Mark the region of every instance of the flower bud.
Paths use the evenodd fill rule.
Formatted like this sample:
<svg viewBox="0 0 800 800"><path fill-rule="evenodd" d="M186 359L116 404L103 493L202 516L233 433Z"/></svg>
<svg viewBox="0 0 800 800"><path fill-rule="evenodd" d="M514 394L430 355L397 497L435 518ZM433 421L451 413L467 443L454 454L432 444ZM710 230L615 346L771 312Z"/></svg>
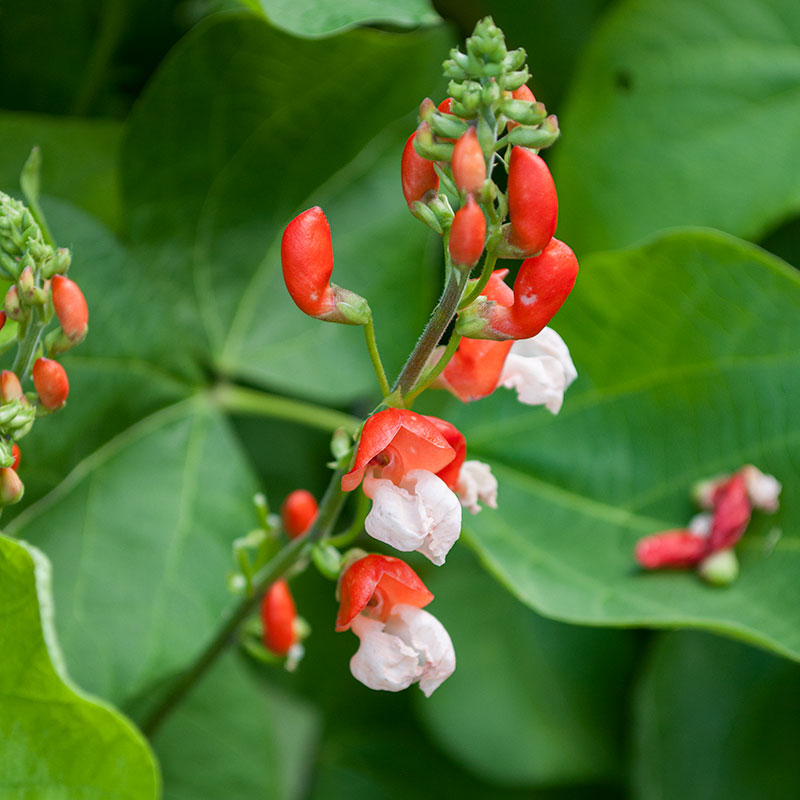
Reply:
<svg viewBox="0 0 800 800"><path fill-rule="evenodd" d="M470 306L460 313L456 329L461 335L477 339L528 339L538 334L548 323L563 304L573 287L578 273L578 263L574 254L567 245L553 238L540 255L526 260L521 265L513 288L514 302L510 307L505 307L484 297L480 297Z"/></svg>
<svg viewBox="0 0 800 800"><path fill-rule="evenodd" d="M471 267L475 265L483 252L486 232L486 222L482 211L475 201L472 195L468 195L466 203L456 212L452 223L448 248L452 261L458 266Z"/></svg>
<svg viewBox="0 0 800 800"><path fill-rule="evenodd" d="M454 147L452 159L452 168L454 181L461 191L469 194L476 192L482 187L487 175L485 158L478 139L475 127L471 127L459 138Z"/></svg>
<svg viewBox="0 0 800 800"><path fill-rule="evenodd" d="M88 328L88 309L86 301L82 292L76 283L60 274L56 274L52 280L52 294L53 306L60 325L68 340L73 344L77 344L85 338Z"/></svg>
<svg viewBox="0 0 800 800"><path fill-rule="evenodd" d="M10 468L17 472L21 457L21 452L19 447L15 441L12 446L12 452L13 462Z"/></svg>
<svg viewBox="0 0 800 800"><path fill-rule="evenodd" d="M330 227L323 211L318 207L313 207L294 218L287 226L284 232L281 245L281 257L284 281L290 295L300 310L317 319L345 324L366 324L372 316L366 300L354 293L330 283L333 267L333 250Z"/></svg>
<svg viewBox="0 0 800 800"><path fill-rule="evenodd" d="M5 325L7 318L5 312L1 311L0 312L0 330L2 330Z"/></svg>
<svg viewBox="0 0 800 800"><path fill-rule="evenodd" d="M24 485L14 469L10 467L5 467L0 469L0 507L17 503L22 499L24 492Z"/></svg>
<svg viewBox="0 0 800 800"><path fill-rule="evenodd" d="M288 584L283 578L272 584L265 594L261 606L261 618L263 626L263 643L266 648L277 655L283 656L287 654L297 640L297 636L295 628L296 608Z"/></svg>
<svg viewBox="0 0 800 800"><path fill-rule="evenodd" d="M309 529L317 517L318 509L317 502L311 493L303 489L299 489L290 493L283 502L281 509L281 517L288 536L293 539L299 537Z"/></svg>
<svg viewBox="0 0 800 800"><path fill-rule="evenodd" d="M411 134L406 143L401 158L401 178L402 190L406 201L409 206L416 201L421 201L428 192L437 192L439 185L439 179L434 169L434 162L422 157L416 150L414 146L414 140L417 135L416 131Z"/></svg>
<svg viewBox="0 0 800 800"><path fill-rule="evenodd" d="M24 397L24 393L18 377L15 372L8 370L3 370L0 374L0 395L4 402L15 400L20 400Z"/></svg>
<svg viewBox="0 0 800 800"><path fill-rule="evenodd" d="M430 125L426 122L421 122L417 129L417 134L413 139L413 146L418 155L424 159L432 161L451 161L453 150L453 145L448 142L436 141Z"/></svg>
<svg viewBox="0 0 800 800"><path fill-rule="evenodd" d="M16 285L12 285L8 290L4 302L4 312L6 317L13 320L18 321L24 320L28 313L22 307L20 302L19 293Z"/></svg>
<svg viewBox="0 0 800 800"><path fill-rule="evenodd" d="M511 154L508 179L508 198L511 227L509 242L529 256L541 252L552 238L557 224L558 203L555 185L547 165L539 156L521 147L514 147Z"/></svg>
<svg viewBox="0 0 800 800"><path fill-rule="evenodd" d="M637 542L635 549L635 557L639 564L646 569L671 568L681 568L695 565L705 557L708 551L708 538L697 535L687 530L669 530L645 537Z"/></svg>
<svg viewBox="0 0 800 800"><path fill-rule="evenodd" d="M512 92L512 97L514 100L535 103L536 99L533 93L527 84L523 84Z"/></svg>
<svg viewBox="0 0 800 800"><path fill-rule="evenodd" d="M36 360L33 367L33 383L43 407L51 411L55 411L63 406L66 401L69 391L69 385L66 370L56 361L41 357Z"/></svg>

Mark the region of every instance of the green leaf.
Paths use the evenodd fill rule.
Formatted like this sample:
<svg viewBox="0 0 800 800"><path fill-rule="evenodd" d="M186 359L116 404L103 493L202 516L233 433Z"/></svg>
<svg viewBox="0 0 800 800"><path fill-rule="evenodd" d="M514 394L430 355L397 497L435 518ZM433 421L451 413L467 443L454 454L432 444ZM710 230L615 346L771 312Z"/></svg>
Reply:
<svg viewBox="0 0 800 800"><path fill-rule="evenodd" d="M155 735L153 743L162 765L165 787L165 800L202 800L227 797L267 797L273 800L303 797L309 777L319 730L319 719L309 705L268 686L240 656L230 653L223 656L201 680Z"/></svg>
<svg viewBox="0 0 800 800"><path fill-rule="evenodd" d="M42 161L41 194L65 199L94 215L106 225L116 230L120 223L121 203L117 160L123 127L118 123L105 120L88 120L40 115L3 112L0 116L0 141L4 142L0 156L0 189L20 198L19 182L21 170L34 146L39 146Z"/></svg>
<svg viewBox="0 0 800 800"><path fill-rule="evenodd" d="M800 188L794 177L800 167L795 141L800 133L800 21L794 0L705 0L673 0L667 3L628 0L615 7L584 56L562 124L563 138L554 150L556 178L560 197L559 237L582 252L625 245L668 226L691 224L708 225L747 238L756 238L800 208Z"/></svg>
<svg viewBox="0 0 800 800"><path fill-rule="evenodd" d="M66 674L52 624L53 606L50 590L50 564L40 551L0 535L0 607L2 616L0 674L0 694L3 712L0 716L0 795L18 800L48 797L90 798L97 797L139 800L159 797L160 779L158 769L146 741L129 721L110 706L79 691Z"/></svg>
<svg viewBox="0 0 800 800"><path fill-rule="evenodd" d="M716 796L736 800L791 800L796 797L800 776L796 744L800 735L800 670L797 666L736 643L696 633L666 634L657 641L636 692L634 723L634 757L633 780L636 800L705 800Z"/></svg>
<svg viewBox="0 0 800 800"><path fill-rule="evenodd" d="M446 568L431 574L426 582L437 597L428 610L443 622L453 640L457 656L457 671L428 698L418 699L417 708L439 744L468 770L500 786L522 786L576 782L613 776L622 755L618 750L623 721L624 695L632 652L628 634L567 626L546 620L524 607L481 571L460 547L449 555Z"/></svg>
<svg viewBox="0 0 800 800"><path fill-rule="evenodd" d="M573 623L704 627L751 641L800 660L800 506L794 501L800 488L800 466L794 457L800 437L800 418L795 412L795 398L800 395L800 352L797 347L797 321L800 316L800 279L795 271L758 249L714 232L673 233L637 249L586 258L574 293L553 323L572 351L579 375L558 417L519 405L511 394L501 390L478 407L457 411L452 420L464 429L472 456L491 460L500 484L499 511L486 510L465 522L470 539L487 565L519 598L546 615ZM758 513L739 547L741 574L735 585L723 590L703 585L693 572L640 573L632 557L638 537L687 524L694 511L688 498L692 482L751 463L777 477L784 484L782 508L774 517Z"/></svg>
<svg viewBox="0 0 800 800"><path fill-rule="evenodd" d="M242 0L254 10L261 10L270 21L278 27L299 36L320 36L343 30L360 24L375 23L404 27L435 24L441 20L429 0L309 0L300 3L288 0Z"/></svg>
<svg viewBox="0 0 800 800"><path fill-rule="evenodd" d="M54 581L54 599L63 612L58 621L59 635L71 670L82 685L120 705L128 704L191 662L213 636L222 613L234 602L226 587L225 570L231 559L231 541L254 525L250 501L255 489L249 469L223 417L200 396L159 411L134 425L83 461L59 487L18 517L8 530L41 546L58 566Z"/></svg>
<svg viewBox="0 0 800 800"><path fill-rule="evenodd" d="M253 17L223 16L200 25L171 55L136 108L124 146L123 187L141 260L176 292L194 288L200 304L194 325L204 325L214 365L222 373L294 392L344 401L371 389L374 383L358 329L321 323L300 314L284 290L279 261L280 236L290 218L304 208L323 201L331 219L336 259L334 282L368 296L378 316L381 308L392 308L394 323L412 338L429 308L430 270L424 257L427 230L409 215L398 186L399 154L413 121L386 133L354 161L354 157L393 120L417 104L431 83L449 38L441 29L400 36L359 30L327 40L300 40L275 30ZM422 289L398 305L396 290L417 285ZM396 361L404 344L385 334ZM275 81L275 74L293 75L292 81Z"/></svg>

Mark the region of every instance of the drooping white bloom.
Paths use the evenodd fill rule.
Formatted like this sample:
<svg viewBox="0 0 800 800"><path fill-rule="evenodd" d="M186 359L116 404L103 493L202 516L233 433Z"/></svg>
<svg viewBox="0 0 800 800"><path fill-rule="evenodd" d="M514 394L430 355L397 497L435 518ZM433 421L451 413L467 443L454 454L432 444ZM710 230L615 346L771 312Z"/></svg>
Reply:
<svg viewBox="0 0 800 800"><path fill-rule="evenodd" d="M773 476L762 472L756 467L752 465L747 465L741 469L745 479L749 500L755 508L771 513L777 511L779 507L778 497L782 489L781 483Z"/></svg>
<svg viewBox="0 0 800 800"><path fill-rule="evenodd" d="M446 679L452 674L455 668L455 654L451 639L443 625L432 615L422 609L403 604L396 604L385 623L361 614L352 621L352 629L360 639L360 646L349 664L354 677L368 687L376 690L401 691L417 681L427 698Z"/></svg>
<svg viewBox="0 0 800 800"><path fill-rule="evenodd" d="M519 402L530 405L544 405L552 414L557 414L562 406L564 392L577 376L577 372L571 359L568 348L559 335L551 328L545 327L540 333L531 338L514 342L507 356L497 384L517 391Z"/></svg>
<svg viewBox="0 0 800 800"><path fill-rule="evenodd" d="M364 493L373 500L372 508L365 521L365 530L374 538L404 552L416 550L426 556L436 565L442 565L448 552L460 535L461 525L461 507L456 496L440 478L426 470L417 469L408 472L398 485L387 479L368 476L363 480Z"/></svg>
<svg viewBox="0 0 800 800"><path fill-rule="evenodd" d="M475 460L469 460L462 464L458 477L457 492L461 505L473 514L477 514L481 509L479 501L492 508L497 508L497 498L498 484L488 464Z"/></svg>

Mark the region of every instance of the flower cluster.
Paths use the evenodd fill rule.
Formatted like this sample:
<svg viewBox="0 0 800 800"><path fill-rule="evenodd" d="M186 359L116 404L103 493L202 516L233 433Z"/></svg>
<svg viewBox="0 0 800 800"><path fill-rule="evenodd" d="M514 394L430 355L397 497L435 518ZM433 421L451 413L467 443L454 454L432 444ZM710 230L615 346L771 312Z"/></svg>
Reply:
<svg viewBox="0 0 800 800"><path fill-rule="evenodd" d="M0 278L10 282L0 314L0 331L4 331L0 351L17 343L17 352L12 367L0 372L0 509L21 499L25 488L17 473L20 457L17 441L29 432L36 418L55 412L64 406L70 390L65 368L54 358L82 342L88 332L88 306L77 284L65 276L71 261L69 249L52 247L46 231L29 209L20 202L0 191ZM23 386L30 377L34 392L25 392ZM46 331L53 319L56 324Z"/></svg>
<svg viewBox="0 0 800 800"><path fill-rule="evenodd" d="M758 509L770 513L777 511L781 485L774 477L763 473L753 465L746 465L736 472L700 482L693 488L693 497L703 511L693 518L686 529L669 530L645 537L636 544L635 557L641 566L650 570L666 568L674 569L697 568L700 576L712 584L723 585L731 583L738 576L738 565L733 548L747 529L753 509Z"/></svg>
<svg viewBox="0 0 800 800"><path fill-rule="evenodd" d="M559 204L552 176L538 151L558 138L558 123L525 85L529 77L524 50L507 51L502 32L488 19L479 22L463 53L455 48L444 65L449 96L437 105L428 98L420 104L418 128L409 136L400 159L401 189L411 213L442 237L446 281L441 299L394 385L390 385L379 355L369 302L358 294L331 283L334 266L333 241L327 218L319 206L301 212L285 228L281 249L283 276L289 295L301 311L322 321L362 326L383 399L352 441L334 446L341 491L366 498L371 504L353 528L401 552L417 551L440 567L462 531L462 506L472 514L497 505L498 484L487 464L466 458L468 445L462 433L446 420L412 411L411 404L427 388L443 388L465 403L480 400L501 386L515 390L521 403L544 406L554 414L561 409L564 392L577 375L565 343L548 325L571 291L579 268L571 248L554 238ZM427 696L455 669L454 648L443 626L423 608L434 598L413 570L398 558L356 551L339 555L343 535L326 539L327 519L313 525L308 538L319 537L311 556L323 573L338 579L340 606L336 630L354 630L361 643L350 665L354 676L371 688L398 691L417 681ZM266 594L263 618L267 649L277 654L292 645L270 609L283 608L286 619L294 613L279 582ZM512 286L505 282L509 270L495 268L499 258L522 260ZM507 172L507 179L495 183L495 170Z"/></svg>

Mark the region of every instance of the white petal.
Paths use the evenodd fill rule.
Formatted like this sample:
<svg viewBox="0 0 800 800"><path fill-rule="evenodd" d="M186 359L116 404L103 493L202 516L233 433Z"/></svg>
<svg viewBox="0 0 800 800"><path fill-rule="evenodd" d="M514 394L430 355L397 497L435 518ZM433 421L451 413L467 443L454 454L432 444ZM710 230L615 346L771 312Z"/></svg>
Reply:
<svg viewBox="0 0 800 800"><path fill-rule="evenodd" d="M374 538L404 552L417 550L424 542L427 532L425 507L417 496L387 479L369 477L365 478L363 486L365 492L373 501L371 510L365 521L365 530Z"/></svg>
<svg viewBox="0 0 800 800"><path fill-rule="evenodd" d="M505 362L497 384L517 391L519 402L531 405L543 405L554 414L558 413L562 405L564 392L577 376L577 372L572 361L567 347L559 335L552 328L545 327L536 337L514 342Z"/></svg>
<svg viewBox="0 0 800 800"><path fill-rule="evenodd" d="M455 654L452 642L445 628L437 618L424 610L405 604L394 605L392 613L386 623L384 631L396 636L418 653L420 669L419 686L428 698L436 688L453 673L456 665Z"/></svg>
<svg viewBox="0 0 800 800"><path fill-rule="evenodd" d="M492 508L497 508L497 496L498 484L488 464L475 460L464 461L459 474L457 491L461 504L473 514L477 514L481 509L478 501L482 502Z"/></svg>
<svg viewBox="0 0 800 800"><path fill-rule="evenodd" d="M446 556L460 535L462 516L461 507L458 498L442 480L428 470L411 470L404 478L402 485L414 493L424 509L423 528L424 540L417 550L439 566L444 564Z"/></svg>
<svg viewBox="0 0 800 800"><path fill-rule="evenodd" d="M412 470L405 475L399 487L387 479L367 477L364 482L364 492L373 499L372 508L365 521L365 529L374 538L404 552L416 550L430 559L434 564L441 565L452 546L459 537L461 528L461 507L457 497L441 479L427 470Z"/></svg>
<svg viewBox="0 0 800 800"><path fill-rule="evenodd" d="M688 528L689 531L698 536L706 537L710 536L713 522L713 515L710 513L699 513L692 517L689 523Z"/></svg>
<svg viewBox="0 0 800 800"><path fill-rule="evenodd" d="M420 665L418 652L399 637L384 632L384 623L359 614L353 621L351 629L358 635L360 642L359 648L350 661L351 672L356 679L373 690L400 691L408 687L422 676L424 670Z"/></svg>
<svg viewBox="0 0 800 800"><path fill-rule="evenodd" d="M746 465L742 470L744 475L750 501L754 507L771 513L777 511L779 507L778 497L783 487L774 476L763 473L753 465Z"/></svg>

